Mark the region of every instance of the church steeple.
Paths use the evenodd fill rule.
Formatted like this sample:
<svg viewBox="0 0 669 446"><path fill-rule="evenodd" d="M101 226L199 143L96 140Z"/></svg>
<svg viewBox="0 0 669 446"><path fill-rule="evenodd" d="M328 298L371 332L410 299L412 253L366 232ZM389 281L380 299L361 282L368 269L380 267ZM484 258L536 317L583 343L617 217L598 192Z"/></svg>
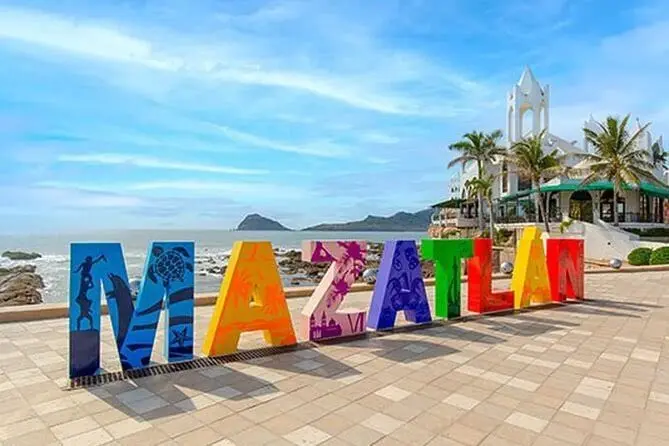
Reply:
<svg viewBox="0 0 669 446"><path fill-rule="evenodd" d="M544 128L548 133L549 129L549 85L541 87L530 68L526 66L518 82L514 86L508 97L507 116L507 132L509 144L521 139L527 135L530 130L532 135L538 135ZM532 110L532 129L523 129L523 117L528 110Z"/></svg>
<svg viewBox="0 0 669 446"><path fill-rule="evenodd" d="M529 95L536 92L543 94L543 90L538 82L535 77L529 66L526 66L518 82L518 85L520 89L524 94Z"/></svg>

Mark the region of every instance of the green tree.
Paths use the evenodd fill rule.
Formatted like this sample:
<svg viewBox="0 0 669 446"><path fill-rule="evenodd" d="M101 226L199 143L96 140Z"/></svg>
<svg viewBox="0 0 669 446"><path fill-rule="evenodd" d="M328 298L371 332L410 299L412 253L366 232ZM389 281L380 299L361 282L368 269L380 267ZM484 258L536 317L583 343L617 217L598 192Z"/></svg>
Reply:
<svg viewBox="0 0 669 446"><path fill-rule="evenodd" d="M502 136L501 130L496 130L488 134L478 131L473 131L464 135L462 140L448 146L450 150L456 151L460 154L448 163L448 167L450 168L460 163L464 167L471 162L475 162L477 166L477 178L483 178L485 171L484 164L492 162L498 157L504 156L505 152L504 148L499 146L499 141ZM483 218L483 198L481 194L478 194L478 219L479 229L482 231L484 227Z"/></svg>
<svg viewBox="0 0 669 446"><path fill-rule="evenodd" d="M639 138L650 124L647 124L638 129L631 135L627 129L629 114L622 119L612 116L607 117L605 122L596 122L599 128L595 131L584 128L585 138L593 147L594 153L583 154L579 156L589 162L589 173L580 184L585 185L598 180L609 180L613 185L614 226L619 226L619 219L617 207L617 197L626 185L634 184L639 185L643 179L656 183L660 183L652 173L655 160L651 153L638 147ZM662 158L658 158L658 162L662 162Z"/></svg>
<svg viewBox="0 0 669 446"><path fill-rule="evenodd" d="M535 195L535 207L539 209L544 220L546 232L550 232L548 217L541 195L541 184L542 180L554 175L562 173L565 169L563 165L564 157L559 155L557 149L548 153L544 153L543 146L545 129L538 134L523 139L513 144L510 149L508 155L508 162L511 164L518 174L530 179L536 192Z"/></svg>
<svg viewBox="0 0 669 446"><path fill-rule="evenodd" d="M489 221L490 238L494 241L495 230L494 227L494 218L492 193L494 182L494 176L490 175L486 175L481 178L472 178L466 181L465 186L467 193L469 197L480 196L485 200L490 210L490 223Z"/></svg>

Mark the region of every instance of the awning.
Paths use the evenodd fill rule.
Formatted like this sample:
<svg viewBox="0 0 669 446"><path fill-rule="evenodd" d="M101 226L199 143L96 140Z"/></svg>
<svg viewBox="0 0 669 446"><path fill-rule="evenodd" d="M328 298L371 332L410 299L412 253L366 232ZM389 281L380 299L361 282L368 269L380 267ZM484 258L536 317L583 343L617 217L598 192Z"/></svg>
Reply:
<svg viewBox="0 0 669 446"><path fill-rule="evenodd" d="M552 192L561 192L566 191L571 192L579 190L593 191L594 190L612 190L613 186L612 182L604 180L596 181L584 186L580 185L582 180L576 179L556 179L548 182L541 186L541 193ZM630 190L635 190L639 189L649 195L664 198L669 198L669 187L656 185L649 182L641 182L639 186L635 185L626 185L623 189ZM502 202L514 200L536 193L536 189L529 189L517 193L505 196L500 199Z"/></svg>
<svg viewBox="0 0 669 446"><path fill-rule="evenodd" d="M465 200L461 199L450 199L431 205L431 208L441 208L458 209L460 206Z"/></svg>

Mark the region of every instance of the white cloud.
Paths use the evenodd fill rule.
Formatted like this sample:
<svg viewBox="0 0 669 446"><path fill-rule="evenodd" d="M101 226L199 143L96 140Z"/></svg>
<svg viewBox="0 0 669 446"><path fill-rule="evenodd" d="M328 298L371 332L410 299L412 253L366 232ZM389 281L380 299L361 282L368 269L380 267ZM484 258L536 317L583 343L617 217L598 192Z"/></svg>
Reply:
<svg viewBox="0 0 669 446"><path fill-rule="evenodd" d="M255 135L230 128L230 127L209 123L211 127L216 129L232 140L240 143L273 150L301 154L333 158L349 156L349 152L345 147L325 141L319 142L313 142L306 145L292 144L284 143Z"/></svg>
<svg viewBox="0 0 669 446"><path fill-rule="evenodd" d="M57 157L58 162L91 164L98 165L127 165L145 168L186 171L208 173L215 173L235 175L263 175L269 172L265 170L248 169L210 164L202 164L162 160L155 158L140 156L115 153L91 153L87 154L64 154Z"/></svg>
<svg viewBox="0 0 669 446"><path fill-rule="evenodd" d="M367 158L367 161L373 164L374 164L382 165L390 163L391 161L387 159L375 157L371 157Z"/></svg>
<svg viewBox="0 0 669 446"><path fill-rule="evenodd" d="M140 207L146 204L144 200L140 197L116 193L114 190L105 190L99 187L94 187L88 188L78 185L56 182L45 181L23 189L19 193L25 195L26 201L33 201L42 203L42 206L50 207L55 206L61 208L134 208Z"/></svg>
<svg viewBox="0 0 669 446"><path fill-rule="evenodd" d="M0 38L16 40L26 43L48 47L78 55L117 62L138 63L154 68L164 69L177 67L178 63L171 65L165 63L166 61L155 57L152 46L149 42L131 37L115 29L94 24L89 24L54 15L34 11L8 8L0 8Z"/></svg>
<svg viewBox="0 0 669 446"><path fill-rule="evenodd" d="M89 194L93 196L105 196L124 197L129 199L128 203L140 203L132 200L151 200L155 198L163 199L188 197L207 198L221 198L221 194L225 194L231 199L243 198L255 200L259 199L271 201L289 199L301 199L310 196L309 190L300 187L266 182L244 182L189 180L132 182L114 183L78 183L53 180L51 181L39 181L32 186L37 190L64 193Z"/></svg>
<svg viewBox="0 0 669 446"><path fill-rule="evenodd" d="M217 196L222 193L229 194L234 198L242 196L267 199L276 198L285 199L302 198L308 195L308 191L302 188L270 183L231 182L186 180L187 181L152 181L136 183L132 183L121 186L124 190L139 192L185 192L202 196Z"/></svg>
<svg viewBox="0 0 669 446"><path fill-rule="evenodd" d="M367 132L360 135L360 138L362 141L376 144L391 145L398 143L400 139L396 137L379 132L371 131L372 132Z"/></svg>
<svg viewBox="0 0 669 446"><path fill-rule="evenodd" d="M354 108L386 114L435 117L454 116L473 110L451 106L435 96L434 86L445 92L455 89L476 97L488 92L484 86L442 66L437 66L415 54L379 49L365 40L368 36L359 37L334 27L330 36L338 36L337 50L349 52L348 61L342 67L326 66L321 70L297 67L301 54L285 52L279 57L268 50L272 43L271 35L263 40L251 32L237 35L231 32L228 36L216 40L195 42L181 35L156 30L152 35L152 40L137 37L111 24L84 19L76 20L64 16L13 8L0 8L0 40L7 39L66 53L71 55L119 65L125 64L177 75L184 79L191 77L227 83L273 87L302 92L348 105ZM430 88L408 91L402 87L427 83L433 84ZM109 72L101 72L101 77L109 77ZM118 82L113 77L109 82Z"/></svg>

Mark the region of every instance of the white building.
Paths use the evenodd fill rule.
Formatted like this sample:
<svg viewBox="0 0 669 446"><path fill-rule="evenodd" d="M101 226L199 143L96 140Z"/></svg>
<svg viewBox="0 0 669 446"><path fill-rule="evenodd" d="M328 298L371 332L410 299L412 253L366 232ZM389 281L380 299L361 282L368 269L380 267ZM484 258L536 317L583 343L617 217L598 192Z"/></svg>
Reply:
<svg viewBox="0 0 669 446"><path fill-rule="evenodd" d="M580 178L557 177L543 183L541 189L548 194L545 198L550 220L556 223L566 218L591 222L600 220L604 222L613 221L613 193L611 183L600 181L585 187L580 186L581 180L587 172L587 164L573 155L593 150L583 138L583 148L579 147L577 141L569 141L550 132L550 89L548 85L541 86L530 69L526 68L507 96L506 117L506 127L507 147L527 136L536 135L545 130L545 152L556 150L565 158L565 163L581 172ZM484 167L487 172L496 176L492 199L496 202L495 219L501 224L534 221L534 202L531 182L519 177L500 160ZM662 226L669 221L665 214L669 215L669 188L662 188L644 181L640 187L634 187L619 194L618 211L621 226ZM465 181L477 175L475 163L471 163L451 179L449 191L459 190L460 198L466 198ZM461 209L457 224L466 227L476 226L477 204L474 200L468 200ZM639 147L650 152L654 140L648 128L638 140ZM669 175L661 166L653 172L656 178L666 183ZM591 115L581 126L597 131L599 126ZM641 127L640 120L629 123L632 131ZM484 209L484 215L489 216L490 209ZM657 140L662 146L662 136ZM453 186L458 181L459 187Z"/></svg>

